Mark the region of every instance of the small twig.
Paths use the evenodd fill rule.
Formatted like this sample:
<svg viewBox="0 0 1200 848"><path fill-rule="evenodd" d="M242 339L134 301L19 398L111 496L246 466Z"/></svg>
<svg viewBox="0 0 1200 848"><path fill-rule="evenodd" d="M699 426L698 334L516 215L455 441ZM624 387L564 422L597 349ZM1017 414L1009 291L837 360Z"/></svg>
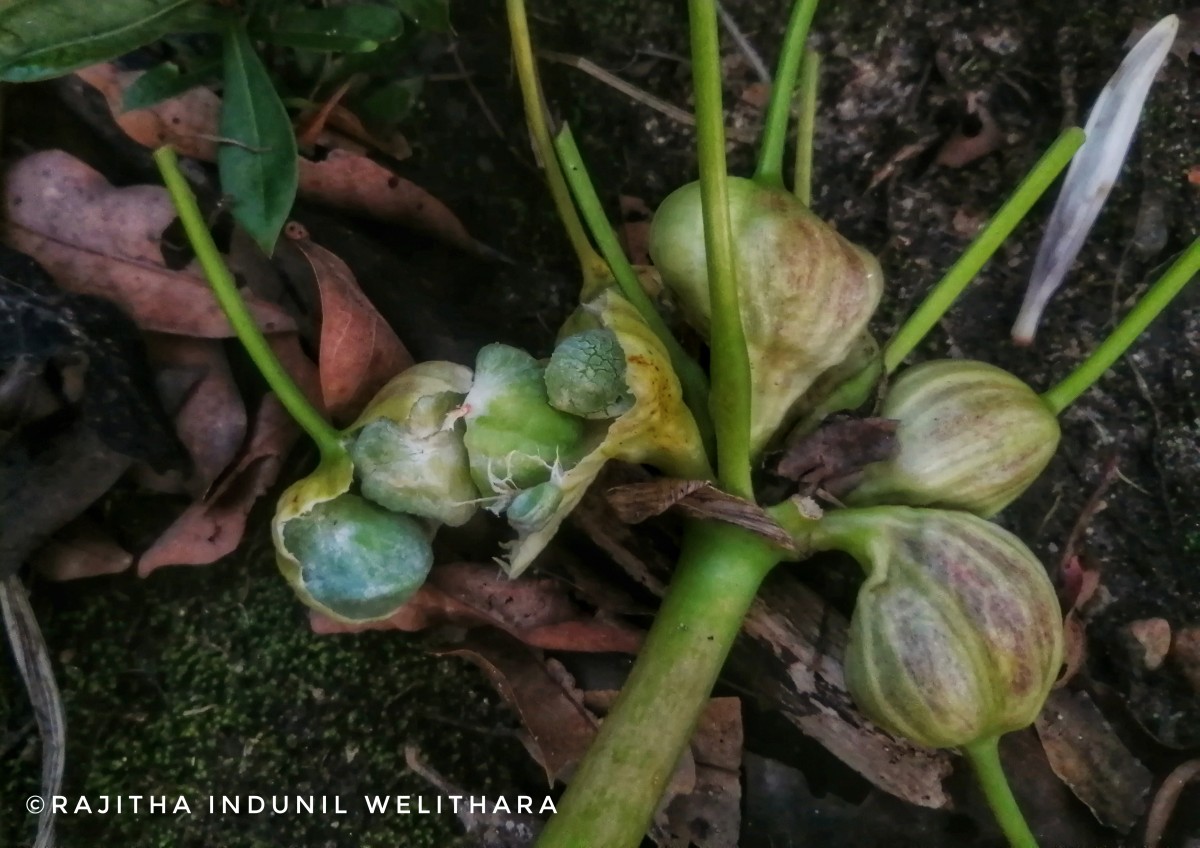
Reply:
<svg viewBox="0 0 1200 848"><path fill-rule="evenodd" d="M755 71L762 82L770 84L772 80L771 72L762 58L738 26L736 22L721 2L717 2L717 11L721 23Z"/></svg>
<svg viewBox="0 0 1200 848"><path fill-rule="evenodd" d="M1092 520L1105 506L1103 497L1119 473L1116 452L1106 458L1102 467L1100 479L1082 508L1065 543L1059 563L1059 573L1061 574L1069 560L1075 555L1081 541Z"/></svg>
<svg viewBox="0 0 1200 848"><path fill-rule="evenodd" d="M1172 771L1165 779L1156 794L1148 815L1144 841L1147 848L1157 848L1180 796L1186 785L1200 776L1200 758L1185 762Z"/></svg>
<svg viewBox="0 0 1200 848"><path fill-rule="evenodd" d="M504 132L501 126L474 83L471 75L464 66L458 51L457 44L451 46L449 52L458 70L462 75L462 79L489 124L501 140L507 143Z"/></svg>
<svg viewBox="0 0 1200 848"><path fill-rule="evenodd" d="M65 711L46 644L22 581L17 575L11 575L0 581L0 609L9 644L32 705L42 744L41 808L28 807L29 811L39 813L38 832L33 848L52 848L55 844L55 813L48 799L61 793L65 765L66 727Z"/></svg>
<svg viewBox="0 0 1200 848"><path fill-rule="evenodd" d="M675 122L695 128L695 119L692 114L626 81L606 70L590 60L579 56L552 51L540 50L536 53L541 58L578 69L625 95L635 101L657 111ZM751 143L755 140L752 134L736 129L726 129L727 137L745 143Z"/></svg>

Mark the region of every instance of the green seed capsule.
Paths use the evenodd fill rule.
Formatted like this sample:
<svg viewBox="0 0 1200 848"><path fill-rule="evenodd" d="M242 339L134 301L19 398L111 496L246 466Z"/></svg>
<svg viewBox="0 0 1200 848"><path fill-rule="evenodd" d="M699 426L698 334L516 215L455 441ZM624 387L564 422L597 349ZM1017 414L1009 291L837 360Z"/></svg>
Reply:
<svg viewBox="0 0 1200 848"><path fill-rule="evenodd" d="M751 180L730 177L727 182L741 315L751 370L751 441L756 454L796 417L796 408L814 380L852 354L881 297L883 283L878 261L866 251L848 242L787 191L763 187ZM711 309L699 184L693 183L679 189L666 198L653 218L649 248L665 285L674 293L690 323L707 336Z"/></svg>
<svg viewBox="0 0 1200 848"><path fill-rule="evenodd" d="M286 522L282 529L283 542L287 552L299 565L299 579L306 593L317 605L344 619L359 621L386 617L409 599L424 582L433 563L433 553L426 531L411 517L395 514L352 494L343 494L331 500L316 503L307 511Z"/></svg>
<svg viewBox="0 0 1200 848"><path fill-rule="evenodd" d="M856 601L845 660L846 684L862 712L886 729L929 747L959 747L1029 725L1038 714L1060 669L1062 654L1062 616L1055 592L1040 562L1016 536L970 513L894 507L831 511L821 520L821 546L845 550L858 559L868 574Z"/></svg>
<svg viewBox="0 0 1200 848"><path fill-rule="evenodd" d="M477 357L474 382L464 402L466 425L465 443L475 484L485 496L514 489L526 489L548 480L554 466L569 467L579 458L585 426L579 418L557 410L549 404L542 366L525 351L502 344L492 344L481 349Z"/></svg>
<svg viewBox="0 0 1200 848"><path fill-rule="evenodd" d="M555 349L545 371L545 381L550 404L558 410L587 419L607 419L619 417L633 405L633 399L626 382L626 356L612 330L605 329L592 329L574 334L561 341Z"/></svg>
<svg viewBox="0 0 1200 848"><path fill-rule="evenodd" d="M889 461L866 466L861 484L846 499L852 506L892 503L962 509L987 517L999 512L1037 479L1055 453L1061 432L1053 412L1027 384L1000 368L982 362L942 359L905 370L889 387L879 415L899 421L896 455Z"/></svg>

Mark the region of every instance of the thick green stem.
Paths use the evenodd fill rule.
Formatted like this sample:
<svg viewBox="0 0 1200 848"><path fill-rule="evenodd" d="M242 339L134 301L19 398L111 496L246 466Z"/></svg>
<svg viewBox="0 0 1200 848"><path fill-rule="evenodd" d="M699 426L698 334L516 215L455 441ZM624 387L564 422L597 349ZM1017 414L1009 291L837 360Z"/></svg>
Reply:
<svg viewBox="0 0 1200 848"><path fill-rule="evenodd" d="M154 157L190 243L219 303L238 337L265 380L287 410L318 446L323 460L332 460L346 453L340 435L309 402L276 357L237 289L236 284L214 243L192 191L179 169L174 151L167 146L155 151Z"/></svg>
<svg viewBox="0 0 1200 848"><path fill-rule="evenodd" d="M1069 127L1041 158L993 218L900 329L886 347L884 354L885 373L891 374L941 318L966 287L1067 165L1084 140L1083 130Z"/></svg>
<svg viewBox="0 0 1200 848"><path fill-rule="evenodd" d="M997 736L976 742L964 748L964 752L971 762L987 801L1012 848L1039 848L1018 806L1003 771L999 757Z"/></svg>
<svg viewBox="0 0 1200 848"><path fill-rule="evenodd" d="M527 19L524 0L507 0L507 10L513 53L528 126L545 174L556 210L579 261L585 290L597 288L607 280L608 268L592 247L577 213L571 201L571 196L555 153L545 114L545 107L536 68Z"/></svg>
<svg viewBox="0 0 1200 848"><path fill-rule="evenodd" d="M1101 377L1134 342L1147 327L1172 300L1200 271L1200 239L1196 239L1147 292L1097 349L1067 377L1042 395L1046 403L1056 414L1060 413Z"/></svg>
<svg viewBox="0 0 1200 848"><path fill-rule="evenodd" d="M686 530L681 557L673 581L635 665L618 698L537 844L538 848L631 848L640 844L661 797L690 738L745 615L764 577L780 558L780 552L763 539L731 525L693 522Z"/></svg>
<svg viewBox="0 0 1200 848"><path fill-rule="evenodd" d="M812 173L816 109L820 68L821 54L806 48L800 70L800 79L798 85L798 108L797 141L795 155L793 193L805 206L811 206L812 192Z"/></svg>
<svg viewBox="0 0 1200 848"><path fill-rule="evenodd" d="M772 85L765 122L765 127L754 180L762 185L774 188L783 188L783 170L784 150L793 94L808 34L817 4L817 0L796 0L792 8L776 73Z"/></svg>
<svg viewBox="0 0 1200 848"><path fill-rule="evenodd" d="M697 362L689 356L667 326L643 288L604 212L601 202L588 173L569 127L565 124L555 140L555 149L564 169L567 182L584 219L622 293L631 303L667 349L674 370L680 381L685 401L692 412L710 455L713 451L715 436L708 405L709 389L707 376Z"/></svg>
<svg viewBox="0 0 1200 848"><path fill-rule="evenodd" d="M689 9L702 210L711 311L710 328L711 411L716 434L718 481L728 493L753 499L750 459L751 389L749 362L740 311L728 198L718 29L715 0L689 0Z"/></svg>

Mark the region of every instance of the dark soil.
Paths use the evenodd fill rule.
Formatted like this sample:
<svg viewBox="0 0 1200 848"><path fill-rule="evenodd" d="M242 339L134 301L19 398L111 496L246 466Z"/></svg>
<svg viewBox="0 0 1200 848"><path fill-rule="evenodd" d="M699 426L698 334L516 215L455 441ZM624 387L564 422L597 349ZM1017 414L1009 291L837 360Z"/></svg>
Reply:
<svg viewBox="0 0 1200 848"><path fill-rule="evenodd" d="M403 766L403 744L414 741L449 779L474 792L545 791L508 729L514 722L475 673L456 661L429 659L407 635L315 638L274 570L263 512L243 550L222 565L59 586L35 585L35 599L66 698L70 736L67 794L340 794L433 792ZM1178 9L1162 1L1030 3L1011 0L831 3L817 18L814 41L824 55L813 208L880 257L889 284L875 329L885 338L950 263L1063 126L1082 121L1134 25ZM1001 517L1055 570L1068 535L1110 456L1121 471L1080 548L1087 566L1101 570L1103 606L1088 623L1089 663L1079 685L1090 689L1123 739L1158 777L1200 750L1200 695L1170 663L1150 672L1132 654L1123 631L1134 620L1161 616L1175 630L1200 622L1200 290L1194 286L1123 361L1064 415L1062 447L1044 477ZM475 235L514 260L510 265L464 258L423 240L311 217L385 305L418 356L469 360L480 343L502 339L544 354L577 293L575 268L534 168L508 58L502 2L453 3L459 56L504 135L500 137L462 81L430 83L407 131L417 153L406 169L460 214ZM1131 301L1198 232L1200 190L1187 176L1200 161L1200 58L1169 58L1151 94L1124 173L1033 348L1016 349L1008 338L1050 203L1038 207L913 358L951 356L995 362L1044 390L1062 377L1102 338ZM549 102L572 127L614 217L618 194L640 196L652 209L671 189L695 177L692 132L574 69L543 64ZM449 845L457 826L450 816L370 817L91 816L63 822L63 846ZM539 45L586 57L667 100L688 109L686 9L681 0L530 0ZM21 844L31 831L20 800L36 791L38 750L20 690L12 674L0 676L0 844ZM1005 134L1004 148L957 170L932 164L938 146L962 121L970 94L985 98ZM726 6L771 64L787 14L782 0L730 0ZM752 129L759 113L739 98L756 77L728 42L727 99L733 123ZM851 816L836 834L747 837L743 845L873 845ZM1167 844L1181 846L1200 833L1200 787L1186 792ZM997 845L990 821L980 820L925 840L947 845ZM748 729L750 747L769 756L786 730L766 719ZM930 146L872 189L872 178L905 146L924 139ZM1158 233L1137 230L1138 214L1153 203L1163 214ZM427 71L454 72L452 58L434 48L421 59ZM755 150L734 143L730 168L747 174ZM385 293L397 277L410 283L403 297Z"/></svg>

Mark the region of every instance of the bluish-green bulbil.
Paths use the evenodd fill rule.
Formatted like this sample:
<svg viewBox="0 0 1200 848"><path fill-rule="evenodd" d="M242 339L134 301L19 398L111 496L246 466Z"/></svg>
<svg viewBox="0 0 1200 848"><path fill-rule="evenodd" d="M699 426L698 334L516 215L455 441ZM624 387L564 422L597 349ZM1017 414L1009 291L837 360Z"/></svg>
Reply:
<svg viewBox="0 0 1200 848"><path fill-rule="evenodd" d="M467 522L477 510L480 494L473 483L458 410L473 381L470 369L448 362L430 361L408 368L383 387L348 431L348 450L364 497L388 509L458 527Z"/></svg>
<svg viewBox="0 0 1200 848"><path fill-rule="evenodd" d="M555 514L562 502L564 493L558 481L550 480L523 491L516 495L507 508L505 514L511 527L521 534L532 533L544 527Z"/></svg>
<svg viewBox="0 0 1200 848"><path fill-rule="evenodd" d="M579 418L554 408L549 403L542 365L525 351L503 344L492 344L482 348L477 356L474 381L462 407L466 424L465 443L475 484L484 496L508 493L515 489L526 489L548 480L554 467L570 468L583 452L584 422Z"/></svg>
<svg viewBox="0 0 1200 848"><path fill-rule="evenodd" d="M390 512L358 496L348 493L312 505L308 510L286 521L281 530L286 553L299 565L298 578L307 596L318 608L350 621L364 621L387 616L408 600L424 582L433 564L433 553L427 532L415 519Z"/></svg>
<svg viewBox="0 0 1200 848"><path fill-rule="evenodd" d="M577 333L566 338L556 347L545 370L545 380L550 404L558 410L587 419L612 419L625 413L634 403L626 381L626 367L625 354L613 332L605 327Z"/></svg>

